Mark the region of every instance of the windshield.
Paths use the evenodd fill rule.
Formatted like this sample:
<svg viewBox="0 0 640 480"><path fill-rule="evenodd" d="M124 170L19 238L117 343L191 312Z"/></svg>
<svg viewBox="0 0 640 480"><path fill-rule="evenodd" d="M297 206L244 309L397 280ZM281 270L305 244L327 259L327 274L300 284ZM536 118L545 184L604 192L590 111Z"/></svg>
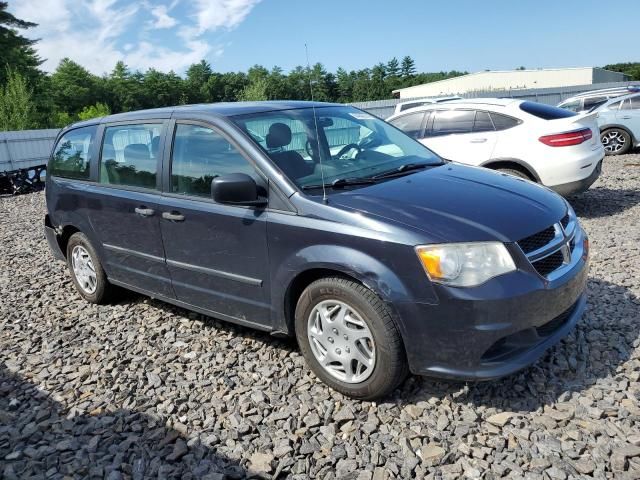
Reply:
<svg viewBox="0 0 640 480"><path fill-rule="evenodd" d="M352 107L320 107L314 108L307 108L267 112L233 117L233 121L265 151L276 165L295 183L301 188L341 181L367 178L411 164L438 165L443 161L424 146L380 119Z"/></svg>

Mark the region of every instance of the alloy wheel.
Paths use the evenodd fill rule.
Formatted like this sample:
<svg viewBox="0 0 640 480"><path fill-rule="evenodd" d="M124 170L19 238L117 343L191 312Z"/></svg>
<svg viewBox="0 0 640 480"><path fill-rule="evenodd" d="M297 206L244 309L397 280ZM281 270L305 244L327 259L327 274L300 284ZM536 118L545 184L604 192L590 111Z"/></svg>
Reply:
<svg viewBox="0 0 640 480"><path fill-rule="evenodd" d="M626 143L626 139L624 135L618 130L609 130L601 135L601 141L603 145L606 152L615 153L619 152L625 147Z"/></svg>
<svg viewBox="0 0 640 480"><path fill-rule="evenodd" d="M361 316L350 306L343 301L335 300L325 300L318 303L310 313L307 326L307 334L312 353L325 371L338 380L352 384L363 382L373 373L376 359L376 346L371 331Z"/></svg>

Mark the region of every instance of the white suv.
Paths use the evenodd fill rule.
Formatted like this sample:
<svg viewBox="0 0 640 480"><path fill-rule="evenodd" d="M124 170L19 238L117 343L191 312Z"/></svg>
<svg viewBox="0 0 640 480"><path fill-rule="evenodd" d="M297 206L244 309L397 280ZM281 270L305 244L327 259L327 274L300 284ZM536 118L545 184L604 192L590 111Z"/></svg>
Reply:
<svg viewBox="0 0 640 480"><path fill-rule="evenodd" d="M390 117L387 121L422 143L447 160L495 169L540 183L564 195L578 193L587 189L599 176L604 155L595 114L579 114L552 106L526 101L507 99L475 99L450 101L442 104L425 105Z"/></svg>

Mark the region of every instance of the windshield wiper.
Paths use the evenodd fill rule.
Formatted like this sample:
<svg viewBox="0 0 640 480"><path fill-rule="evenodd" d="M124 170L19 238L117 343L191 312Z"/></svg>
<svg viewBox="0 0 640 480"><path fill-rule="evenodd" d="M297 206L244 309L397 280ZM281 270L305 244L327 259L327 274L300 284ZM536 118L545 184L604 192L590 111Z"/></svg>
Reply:
<svg viewBox="0 0 640 480"><path fill-rule="evenodd" d="M395 168L391 170L385 171L370 177L372 180L376 180L380 179L387 178L404 175L417 170L421 170L434 165L425 163L407 163Z"/></svg>
<svg viewBox="0 0 640 480"><path fill-rule="evenodd" d="M339 178L331 182L323 184L318 184L306 185L301 188L304 190L316 189L325 187L335 189L342 188L346 186L362 185L371 184L375 183L375 179L371 178Z"/></svg>

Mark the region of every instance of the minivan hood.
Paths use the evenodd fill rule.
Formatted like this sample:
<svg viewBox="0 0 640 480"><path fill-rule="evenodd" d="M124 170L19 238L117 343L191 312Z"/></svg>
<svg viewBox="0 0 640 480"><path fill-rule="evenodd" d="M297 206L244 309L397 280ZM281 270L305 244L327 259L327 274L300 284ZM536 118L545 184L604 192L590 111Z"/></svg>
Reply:
<svg viewBox="0 0 640 480"><path fill-rule="evenodd" d="M402 177L331 196L330 205L386 219L426 234L432 242L460 242L497 240L505 242L517 241L558 222L566 213L566 203L560 196L548 189L522 179L481 168L448 163Z"/></svg>

